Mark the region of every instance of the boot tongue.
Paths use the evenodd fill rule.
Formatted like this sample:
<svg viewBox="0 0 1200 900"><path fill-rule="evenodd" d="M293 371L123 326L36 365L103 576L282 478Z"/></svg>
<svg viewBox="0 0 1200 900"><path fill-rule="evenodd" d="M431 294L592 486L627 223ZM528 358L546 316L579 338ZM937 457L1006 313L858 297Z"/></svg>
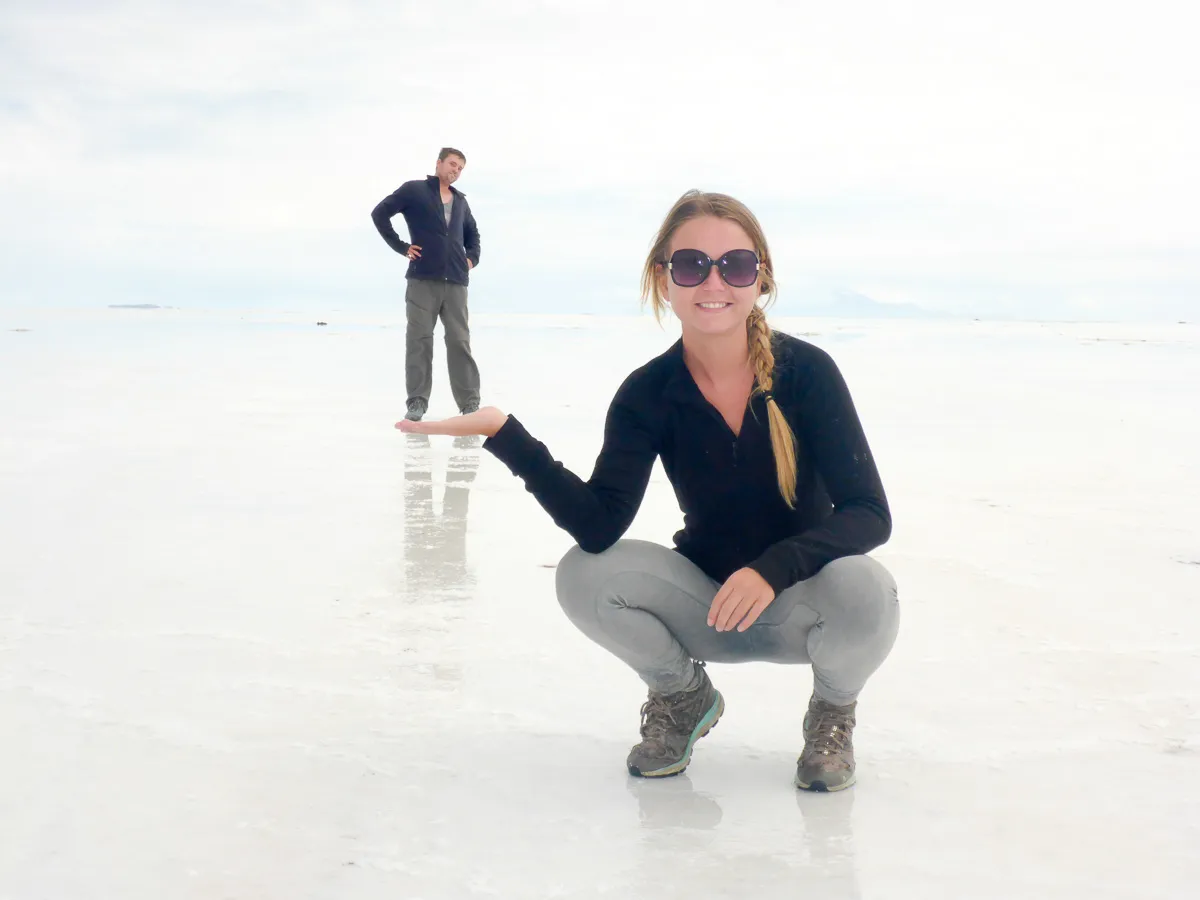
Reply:
<svg viewBox="0 0 1200 900"><path fill-rule="evenodd" d="M667 735L675 723L671 704L665 695L653 695L646 702L642 709L643 722L640 730L643 739L655 741L657 743L664 743Z"/></svg>
<svg viewBox="0 0 1200 900"><path fill-rule="evenodd" d="M845 749L853 724L853 706L843 708L822 704L813 709L814 720L811 727L810 738L815 749L825 752L839 752Z"/></svg>

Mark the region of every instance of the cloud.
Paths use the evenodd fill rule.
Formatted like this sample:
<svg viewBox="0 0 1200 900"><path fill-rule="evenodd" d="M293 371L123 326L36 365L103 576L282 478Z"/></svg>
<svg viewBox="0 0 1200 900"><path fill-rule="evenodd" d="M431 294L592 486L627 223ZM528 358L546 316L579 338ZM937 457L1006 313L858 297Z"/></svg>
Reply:
<svg viewBox="0 0 1200 900"><path fill-rule="evenodd" d="M1108 298L1087 308L1168 315L1199 301L1200 245L1193 212L1200 201L1200 121L1193 111L1200 73L1180 4L1139 4L1136 21L1077 3L1013 3L981 10L962 3L865 4L524 2L497 4L470 0L442 8L423 3L48 3L0 12L0 276L0 303L68 301L84 287L126 294L202 284L200 302L253 304L269 297L304 295L389 303L399 271L367 219L372 205L402 181L429 173L438 146L459 145L469 157L462 185L476 210L486 243L479 281L515 303L576 280L618 294L634 283L647 242L671 201L688 187L726 190L747 200L767 226L781 268L798 285L832 285L967 312L987 303L1021 310L1020 291L1069 308L1077 296Z"/></svg>

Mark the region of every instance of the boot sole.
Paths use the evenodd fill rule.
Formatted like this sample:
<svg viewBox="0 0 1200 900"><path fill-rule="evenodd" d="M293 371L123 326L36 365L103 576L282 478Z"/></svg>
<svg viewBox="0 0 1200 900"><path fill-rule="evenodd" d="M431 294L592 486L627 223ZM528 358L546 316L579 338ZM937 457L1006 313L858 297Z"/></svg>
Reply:
<svg viewBox="0 0 1200 900"><path fill-rule="evenodd" d="M824 781L816 780L810 783L806 783L801 780L798 774L794 777L794 783L797 788L807 791L824 793L841 791L854 785L856 781L856 774L852 773L848 780L834 787L829 787Z"/></svg>
<svg viewBox="0 0 1200 900"><path fill-rule="evenodd" d="M650 771L642 771L630 766L628 770L630 774L638 777L655 778L672 776L681 773L689 764L692 751L696 741L708 734L715 726L723 714L724 708L723 697L718 690L716 694L716 701L705 714L693 731L685 750L683 757L679 760L666 766Z"/></svg>

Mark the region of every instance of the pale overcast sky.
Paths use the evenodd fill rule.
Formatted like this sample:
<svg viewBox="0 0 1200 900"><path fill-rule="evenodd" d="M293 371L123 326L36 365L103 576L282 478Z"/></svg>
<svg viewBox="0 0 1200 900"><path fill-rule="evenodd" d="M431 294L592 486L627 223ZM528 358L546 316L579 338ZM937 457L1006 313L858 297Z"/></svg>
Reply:
<svg viewBox="0 0 1200 900"><path fill-rule="evenodd" d="M369 210L403 181L430 174L440 145L458 145L469 157L461 182L482 229L483 259L472 283L471 309L635 313L637 275L649 241L672 201L688 187L730 191L761 217L778 261L782 313L798 314L841 290L963 315L1169 319L1200 317L1200 55L1194 46L1199 16L1188 3L1003 2L598 2L571 0L201 3L0 0L0 306L81 306L128 302L197 307L401 310L403 262L374 232Z"/></svg>

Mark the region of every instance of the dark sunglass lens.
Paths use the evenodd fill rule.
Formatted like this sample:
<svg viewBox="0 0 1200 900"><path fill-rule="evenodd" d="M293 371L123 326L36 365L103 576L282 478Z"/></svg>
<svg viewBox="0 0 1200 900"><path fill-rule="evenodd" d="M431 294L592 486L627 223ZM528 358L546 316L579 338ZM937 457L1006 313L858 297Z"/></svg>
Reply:
<svg viewBox="0 0 1200 900"><path fill-rule="evenodd" d="M691 287L701 284L708 275L709 267L709 259L703 254L694 250L679 250L671 257L672 269L672 275L676 283L681 286Z"/></svg>
<svg viewBox="0 0 1200 900"><path fill-rule="evenodd" d="M720 259L720 266L723 276L728 284L738 287L745 287L754 283L757 277L757 258L755 252L748 250L735 250L727 253Z"/></svg>

